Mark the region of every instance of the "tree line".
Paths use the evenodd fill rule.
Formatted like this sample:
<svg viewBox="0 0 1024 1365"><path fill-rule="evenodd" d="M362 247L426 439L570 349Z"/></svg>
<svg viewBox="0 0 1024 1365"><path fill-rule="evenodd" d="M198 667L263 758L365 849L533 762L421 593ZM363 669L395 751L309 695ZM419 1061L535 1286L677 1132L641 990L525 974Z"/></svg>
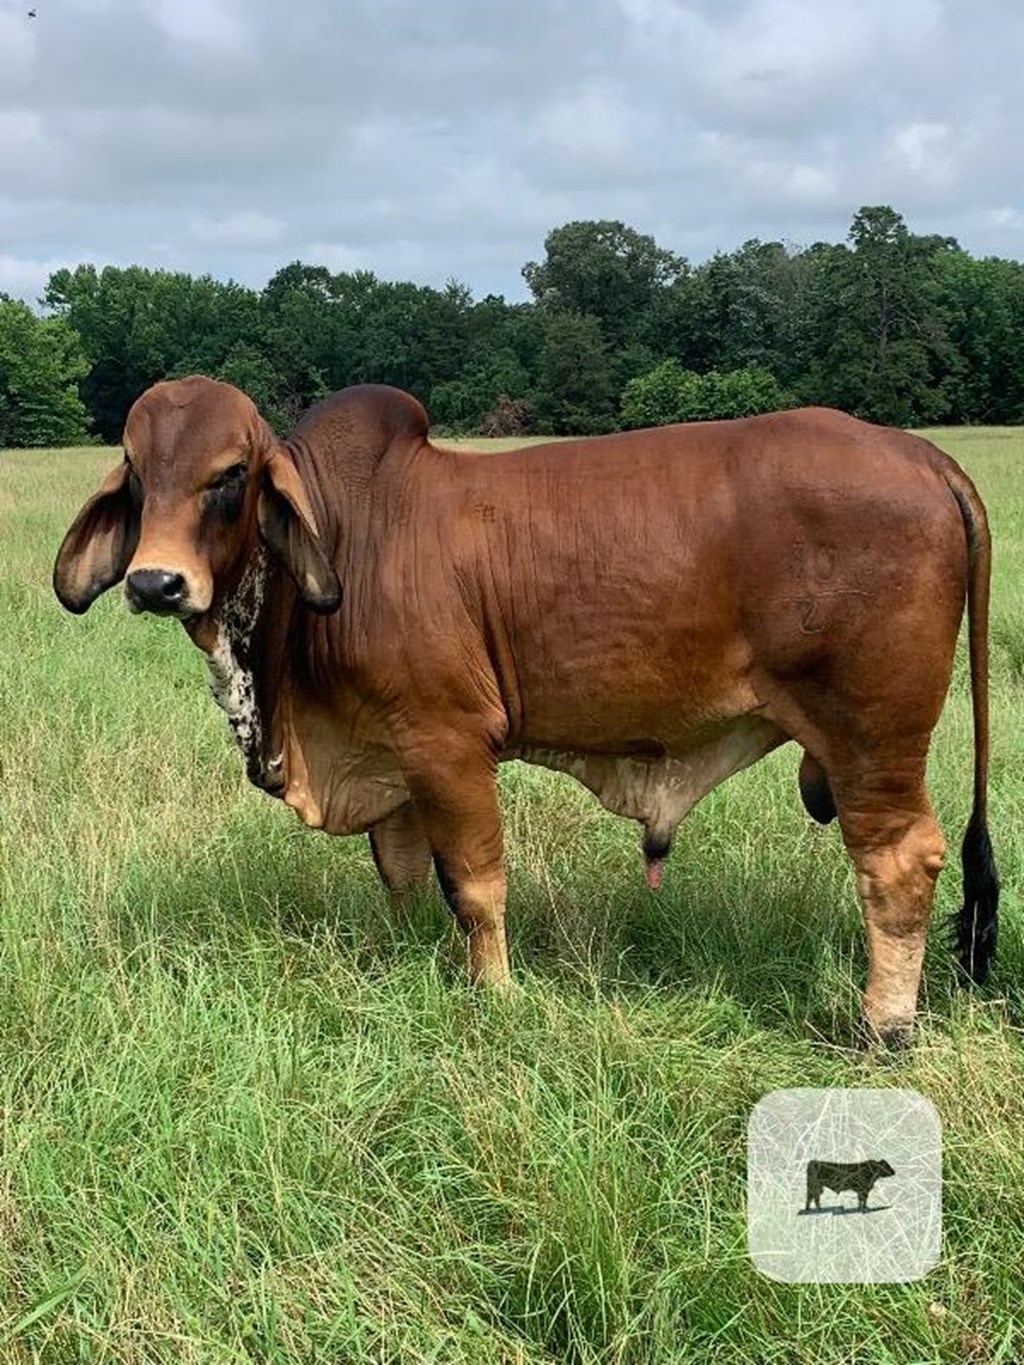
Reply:
<svg viewBox="0 0 1024 1365"><path fill-rule="evenodd" d="M875 206L857 212L845 242L799 247L754 239L695 266L621 221L571 221L548 234L543 259L522 268L533 301L513 304L494 294L478 300L456 280L439 289L296 262L279 269L262 290L186 273L86 265L54 272L42 297L43 315L0 294L0 447L119 440L127 409L142 390L158 379L200 372L230 381L249 393L278 430L285 431L305 408L336 388L359 382L390 383L412 392L425 404L436 428L453 433L596 433L663 422L738 415L805 403L828 404L872 420L898 425L1024 422L1024 264L1016 260L972 257L951 237L913 234L890 206Z"/></svg>

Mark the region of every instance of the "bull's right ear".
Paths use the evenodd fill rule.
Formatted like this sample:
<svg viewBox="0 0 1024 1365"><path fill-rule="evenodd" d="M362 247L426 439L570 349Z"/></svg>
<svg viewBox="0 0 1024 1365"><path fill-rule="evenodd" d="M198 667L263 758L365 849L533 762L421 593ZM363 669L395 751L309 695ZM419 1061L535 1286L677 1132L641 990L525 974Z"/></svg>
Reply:
<svg viewBox="0 0 1024 1365"><path fill-rule="evenodd" d="M107 475L99 489L84 505L65 536L57 555L53 575L53 584L56 595L65 608L76 614L84 613L98 596L123 578L139 539L141 498L129 464L125 460Z"/></svg>

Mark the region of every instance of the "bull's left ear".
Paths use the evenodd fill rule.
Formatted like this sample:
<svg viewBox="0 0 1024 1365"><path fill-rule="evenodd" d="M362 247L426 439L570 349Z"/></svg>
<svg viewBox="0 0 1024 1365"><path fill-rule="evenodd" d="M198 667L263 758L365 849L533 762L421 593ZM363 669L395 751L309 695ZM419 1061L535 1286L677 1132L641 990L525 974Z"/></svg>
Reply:
<svg viewBox="0 0 1024 1365"><path fill-rule="evenodd" d="M337 575L328 561L317 532L313 511L299 475L287 455L277 450L264 465L258 508L258 519L263 539L294 580L304 603L314 611L325 614L335 611L341 602L341 588Z"/></svg>

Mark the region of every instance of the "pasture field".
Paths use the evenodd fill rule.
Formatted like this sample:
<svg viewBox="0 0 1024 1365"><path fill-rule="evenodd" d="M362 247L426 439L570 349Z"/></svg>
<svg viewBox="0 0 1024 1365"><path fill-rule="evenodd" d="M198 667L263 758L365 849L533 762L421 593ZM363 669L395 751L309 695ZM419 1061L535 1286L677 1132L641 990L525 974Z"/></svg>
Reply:
<svg viewBox="0 0 1024 1365"><path fill-rule="evenodd" d="M463 985L461 947L440 903L428 898L398 924L388 914L364 839L335 840L303 829L288 810L247 785L223 718L207 694L202 660L175 623L131 616L115 592L78 620L59 609L48 582L61 533L116 451L17 452L0 456L0 1362L474 1362L648 1365L652 1362L1016 1362L1024 1358L1024 431L978 429L930 433L973 474L989 507L996 545L992 645L992 828L1004 884L1000 956L989 988L963 993L939 932L929 946L921 1028L913 1052L886 1062L848 1047L866 963L852 877L837 829L812 827L797 798L797 751L790 745L712 794L683 825L659 895L644 886L637 828L608 815L570 780L511 764L502 773L511 875L510 932L519 992L500 1002ZM775 1087L912 1086L937 1104L945 1129L945 1255L927 1279L910 1285L789 1287L761 1277L745 1256L745 1129L752 1104ZM970 809L971 727L964 649L929 767L933 798L954 851ZM938 883L940 917L959 901L956 856Z"/></svg>

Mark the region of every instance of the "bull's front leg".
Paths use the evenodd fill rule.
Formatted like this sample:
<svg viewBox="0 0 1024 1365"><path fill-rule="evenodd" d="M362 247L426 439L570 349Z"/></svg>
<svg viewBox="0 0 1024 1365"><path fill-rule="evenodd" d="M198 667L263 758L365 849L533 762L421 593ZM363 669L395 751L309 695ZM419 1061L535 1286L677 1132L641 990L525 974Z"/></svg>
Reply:
<svg viewBox="0 0 1024 1365"><path fill-rule="evenodd" d="M405 756L405 776L427 838L442 892L466 936L470 980L504 990L511 984L505 925L506 881L494 754L484 743L473 744L461 736L434 737Z"/></svg>
<svg viewBox="0 0 1024 1365"><path fill-rule="evenodd" d="M373 826L369 832L370 847L377 871L388 892L391 903L397 909L403 908L415 895L424 891L429 884L432 865L432 850L418 812L413 802L409 801Z"/></svg>

